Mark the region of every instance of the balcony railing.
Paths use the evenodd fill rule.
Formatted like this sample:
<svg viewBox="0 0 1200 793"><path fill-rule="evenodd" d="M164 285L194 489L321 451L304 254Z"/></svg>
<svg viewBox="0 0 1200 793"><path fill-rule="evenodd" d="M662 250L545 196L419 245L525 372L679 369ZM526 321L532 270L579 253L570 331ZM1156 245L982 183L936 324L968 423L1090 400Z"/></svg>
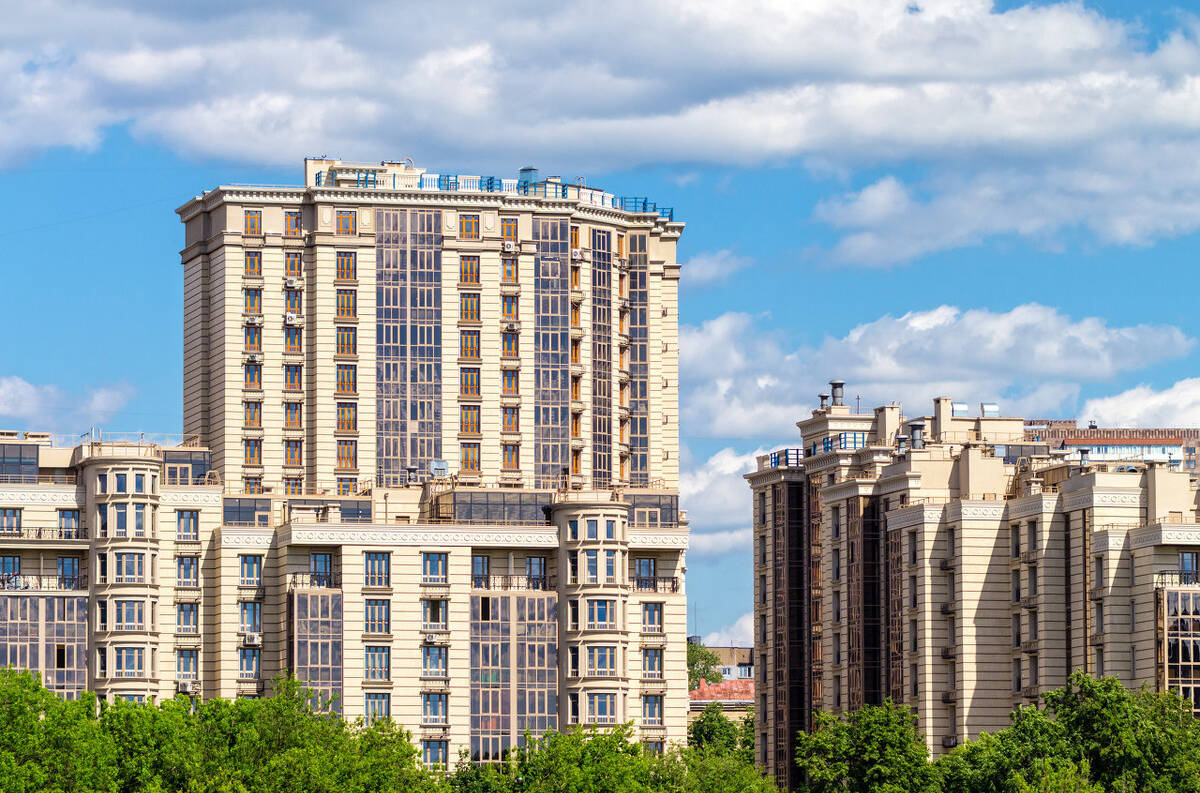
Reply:
<svg viewBox="0 0 1200 793"><path fill-rule="evenodd" d="M633 589L636 591L675 593L679 592L679 582L678 578L672 577L635 577L633 581Z"/></svg>
<svg viewBox="0 0 1200 793"><path fill-rule="evenodd" d="M1155 588L1183 587L1200 587L1200 570L1176 569L1172 570L1160 570L1155 575Z"/></svg>
<svg viewBox="0 0 1200 793"><path fill-rule="evenodd" d="M12 474L0 475L0 484L45 484L74 485L78 482L76 473L71 472L56 474Z"/></svg>
<svg viewBox="0 0 1200 793"><path fill-rule="evenodd" d="M22 527L6 527L0 528L0 541L20 539L39 540L84 540L88 539L87 527Z"/></svg>
<svg viewBox="0 0 1200 793"><path fill-rule="evenodd" d="M292 573L288 582L292 588L341 588L341 577L340 573Z"/></svg>
<svg viewBox="0 0 1200 793"><path fill-rule="evenodd" d="M545 576L511 575L494 575L484 576L474 575L472 579L472 587L476 589L549 591L555 589L555 578Z"/></svg>
<svg viewBox="0 0 1200 793"><path fill-rule="evenodd" d="M78 591L87 589L86 579L80 575L38 575L16 574L0 574L0 590L9 591Z"/></svg>

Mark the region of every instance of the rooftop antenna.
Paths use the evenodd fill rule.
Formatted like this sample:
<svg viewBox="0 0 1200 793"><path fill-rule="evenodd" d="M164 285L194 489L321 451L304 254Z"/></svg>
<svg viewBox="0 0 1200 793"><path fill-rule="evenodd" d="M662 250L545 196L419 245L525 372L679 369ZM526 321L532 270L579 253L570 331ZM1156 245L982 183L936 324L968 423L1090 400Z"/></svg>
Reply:
<svg viewBox="0 0 1200 793"><path fill-rule="evenodd" d="M860 413L861 411L860 409L861 395L856 395L856 413Z"/></svg>

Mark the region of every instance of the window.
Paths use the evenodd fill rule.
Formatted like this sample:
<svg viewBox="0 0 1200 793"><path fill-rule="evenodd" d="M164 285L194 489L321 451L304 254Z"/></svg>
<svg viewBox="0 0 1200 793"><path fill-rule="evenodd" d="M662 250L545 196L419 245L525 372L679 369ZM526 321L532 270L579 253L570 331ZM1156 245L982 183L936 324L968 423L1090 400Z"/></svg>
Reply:
<svg viewBox="0 0 1200 793"><path fill-rule="evenodd" d="M114 536L122 537L127 536L127 504L117 504L113 506L115 517L115 531Z"/></svg>
<svg viewBox="0 0 1200 793"><path fill-rule="evenodd" d="M612 583L616 582L616 551L612 550L605 550L606 570L605 579L606 583Z"/></svg>
<svg viewBox="0 0 1200 793"><path fill-rule="evenodd" d="M460 294L460 319L464 321L480 321L480 294L476 292L468 292Z"/></svg>
<svg viewBox="0 0 1200 793"><path fill-rule="evenodd" d="M642 723L646 726L662 726L663 722L663 699L661 695L644 695L642 698Z"/></svg>
<svg viewBox="0 0 1200 793"><path fill-rule="evenodd" d="M581 327L581 314L579 305L573 304L571 307L571 327Z"/></svg>
<svg viewBox="0 0 1200 793"><path fill-rule="evenodd" d="M507 295L502 297L502 315L505 320L516 320L519 316L518 300L517 296Z"/></svg>
<svg viewBox="0 0 1200 793"><path fill-rule="evenodd" d="M245 680L250 680L257 679L260 674L260 650L257 648L248 648L244 647L239 649L239 678Z"/></svg>
<svg viewBox="0 0 1200 793"><path fill-rule="evenodd" d="M339 326L337 329L337 342L336 353L339 355L357 355L357 350L356 337L357 329L354 327L347 327Z"/></svg>
<svg viewBox="0 0 1200 793"><path fill-rule="evenodd" d="M501 236L503 240L514 241L518 240L518 222L516 217L503 217L500 219L501 231Z"/></svg>
<svg viewBox="0 0 1200 793"><path fill-rule="evenodd" d="M336 216L336 234L343 235L351 235L356 234L356 210L338 210Z"/></svg>
<svg viewBox="0 0 1200 793"><path fill-rule="evenodd" d="M337 491L338 495L350 495L357 492L357 483L354 477L337 477Z"/></svg>
<svg viewBox="0 0 1200 793"><path fill-rule="evenodd" d="M239 630L244 633L261 633L261 603L254 601L243 601L239 603Z"/></svg>
<svg viewBox="0 0 1200 793"><path fill-rule="evenodd" d="M302 366L289 364L284 366L285 374L285 381L284 386L285 390L294 391L298 391L302 389Z"/></svg>
<svg viewBox="0 0 1200 793"><path fill-rule="evenodd" d="M422 553L422 582L429 584L442 584L447 583L447 567L448 561L446 553Z"/></svg>
<svg viewBox="0 0 1200 793"><path fill-rule="evenodd" d="M832 536L836 539L840 537L841 531L841 511L840 506L836 505L831 507L831 522Z"/></svg>
<svg viewBox="0 0 1200 793"><path fill-rule="evenodd" d="M440 599L422 599L422 610L423 630L447 630L447 601Z"/></svg>
<svg viewBox="0 0 1200 793"><path fill-rule="evenodd" d="M464 330L460 332L460 357L466 359L479 360L480 356L480 331L476 330Z"/></svg>
<svg viewBox="0 0 1200 793"><path fill-rule="evenodd" d="M519 276L518 263L516 258L504 258L502 261L502 279L504 283L513 284L518 283Z"/></svg>
<svg viewBox="0 0 1200 793"><path fill-rule="evenodd" d="M144 537L146 532L146 505L137 503L134 507L134 537Z"/></svg>
<svg viewBox="0 0 1200 793"><path fill-rule="evenodd" d="M284 464L290 466L298 466L302 465L302 441L298 440L287 440L284 442L285 452Z"/></svg>
<svg viewBox="0 0 1200 793"><path fill-rule="evenodd" d="M832 581L838 581L841 579L841 556L840 549L834 548L832 552Z"/></svg>
<svg viewBox="0 0 1200 793"><path fill-rule="evenodd" d="M478 256L462 256L460 260L460 282L464 284L469 284L476 285L480 284L480 261Z"/></svg>
<svg viewBox="0 0 1200 793"><path fill-rule="evenodd" d="M616 603L612 600L587 600L587 628L591 630L596 629L600 630L616 628Z"/></svg>
<svg viewBox="0 0 1200 793"><path fill-rule="evenodd" d="M502 347L501 350L503 357L519 357L519 334L506 332L501 334Z"/></svg>
<svg viewBox="0 0 1200 793"><path fill-rule="evenodd" d="M643 648L642 653L642 666L643 678L654 679L662 679L663 673L662 649L656 648Z"/></svg>
<svg viewBox="0 0 1200 793"><path fill-rule="evenodd" d="M357 431L357 407L356 403L341 402L338 405L338 418L337 429L340 431Z"/></svg>
<svg viewBox="0 0 1200 793"><path fill-rule="evenodd" d="M1020 691L1022 687L1022 674L1021 661L1015 658L1012 662L1012 691Z"/></svg>
<svg viewBox="0 0 1200 793"><path fill-rule="evenodd" d="M480 448L478 443L466 443L461 444L462 464L462 471L477 472L480 470Z"/></svg>
<svg viewBox="0 0 1200 793"><path fill-rule="evenodd" d="M1020 539L1019 524L1012 524L1010 527L1010 554L1011 558L1015 559L1020 557Z"/></svg>
<svg viewBox="0 0 1200 793"><path fill-rule="evenodd" d="M612 693L588 693L587 697L589 718L593 723L602 724L616 724L616 695Z"/></svg>
<svg viewBox="0 0 1200 793"><path fill-rule="evenodd" d="M516 444L502 444L503 462L503 468L507 471L517 471L520 467L520 447Z"/></svg>
<svg viewBox="0 0 1200 793"><path fill-rule="evenodd" d="M464 368L460 370L460 396L475 397L480 396L480 370L477 368Z"/></svg>
<svg viewBox="0 0 1200 793"><path fill-rule="evenodd" d="M1014 569L1011 573L1011 599L1013 603L1018 603L1021 598L1021 578L1020 571Z"/></svg>
<svg viewBox="0 0 1200 793"><path fill-rule="evenodd" d="M663 633L663 603L643 603L642 627L642 631L648 633Z"/></svg>
<svg viewBox="0 0 1200 793"><path fill-rule="evenodd" d="M611 540L615 539L615 528L616 522L612 520L606 520L605 537L607 540Z"/></svg>
<svg viewBox="0 0 1200 793"><path fill-rule="evenodd" d="M503 393L507 395L515 395L519 393L519 379L517 370L507 370L503 372Z"/></svg>
<svg viewBox="0 0 1200 793"><path fill-rule="evenodd" d="M581 399L580 392L581 388L580 387L581 378L577 377L572 377L571 384L571 399L577 401ZM623 395L625 393L623 389L622 391Z"/></svg>
<svg viewBox="0 0 1200 793"><path fill-rule="evenodd" d="M144 647L115 647L114 652L114 668L115 676L119 678L137 678L143 676L144 662Z"/></svg>
<svg viewBox="0 0 1200 793"><path fill-rule="evenodd" d="M385 634L390 633L390 600L368 599L365 603L365 633Z"/></svg>
<svg viewBox="0 0 1200 793"><path fill-rule="evenodd" d="M835 675L833 678L833 684L832 699L834 708L841 708L842 700L842 692L841 679L840 675Z"/></svg>
<svg viewBox="0 0 1200 793"><path fill-rule="evenodd" d="M598 583L598 552L594 550L585 551L585 555L587 575L586 583Z"/></svg>
<svg viewBox="0 0 1200 793"><path fill-rule="evenodd" d="M384 646L365 646L365 680L390 680L390 647Z"/></svg>
<svg viewBox="0 0 1200 793"><path fill-rule="evenodd" d="M615 646L588 646L587 651L588 674L594 676L612 676L616 674L615 661Z"/></svg>
<svg viewBox="0 0 1200 793"><path fill-rule="evenodd" d="M440 646L422 646L422 668L421 673L423 677L443 678L447 676L447 648Z"/></svg>
<svg viewBox="0 0 1200 793"><path fill-rule="evenodd" d="M428 767L448 767L448 741L442 740L432 740L426 739L422 741L422 752L424 764Z"/></svg>
<svg viewBox="0 0 1200 793"><path fill-rule="evenodd" d="M341 469L352 469L357 468L357 440L339 440L337 443L337 467Z"/></svg>
<svg viewBox="0 0 1200 793"><path fill-rule="evenodd" d="M364 585L370 587L390 587L390 552L366 552L364 556L365 568L365 576Z"/></svg>
<svg viewBox="0 0 1200 793"><path fill-rule="evenodd" d="M58 512L58 527L60 531L60 537L69 538L76 538L80 525L80 511L77 509L60 509Z"/></svg>
<svg viewBox="0 0 1200 793"><path fill-rule="evenodd" d="M285 275L288 277L300 277L302 274L302 261L300 253L285 253Z"/></svg>
<svg viewBox="0 0 1200 793"><path fill-rule="evenodd" d="M244 210L244 234L249 235L262 235L261 210Z"/></svg>
<svg viewBox="0 0 1200 793"><path fill-rule="evenodd" d="M262 289L246 289L244 292L244 307L245 313L252 314L260 314L262 310Z"/></svg>
<svg viewBox="0 0 1200 793"><path fill-rule="evenodd" d="M297 402L289 402L285 404L285 429L302 429L302 404Z"/></svg>
<svg viewBox="0 0 1200 793"><path fill-rule="evenodd" d="M177 662L176 679L183 681L196 680L198 677L198 650L178 650L176 654Z"/></svg>
<svg viewBox="0 0 1200 793"><path fill-rule="evenodd" d="M462 405L460 411L461 411L460 422L460 432L466 434L479 434L480 430L480 411L481 409L479 405Z"/></svg>
<svg viewBox="0 0 1200 793"><path fill-rule="evenodd" d="M910 575L909 582L909 604L910 608L917 608L918 600L918 594L917 575Z"/></svg>
<svg viewBox="0 0 1200 793"><path fill-rule="evenodd" d="M1029 521L1027 525L1027 551L1034 552L1038 550L1038 540L1037 521Z"/></svg>
<svg viewBox="0 0 1200 793"><path fill-rule="evenodd" d="M286 312L296 314L302 314L302 291L291 289L285 289L285 308Z"/></svg>
<svg viewBox="0 0 1200 793"><path fill-rule="evenodd" d="M356 279L356 252L338 252L336 255L336 280L348 280L352 281Z"/></svg>
<svg viewBox="0 0 1200 793"><path fill-rule="evenodd" d="M472 586L476 588L487 588L490 583L490 558L486 555L474 555L472 558Z"/></svg>
<svg viewBox="0 0 1200 793"><path fill-rule="evenodd" d="M300 236L302 231L301 220L301 211L284 211L284 236L291 237L295 237Z"/></svg>
<svg viewBox="0 0 1200 793"><path fill-rule="evenodd" d="M469 240L476 240L480 238L479 227L479 221L480 219L478 214L459 214L459 233L460 239Z"/></svg>
<svg viewBox="0 0 1200 793"><path fill-rule="evenodd" d="M834 623L840 623L842 618L841 597L840 591L834 591L832 594L832 619Z"/></svg>
<svg viewBox="0 0 1200 793"><path fill-rule="evenodd" d="M262 255L261 251L246 251L244 261L244 275L251 277L260 277L262 274Z"/></svg>
<svg viewBox="0 0 1200 793"><path fill-rule="evenodd" d="M913 565L917 564L918 560L917 539L916 532L909 532L908 537L908 543L909 563Z"/></svg>
<svg viewBox="0 0 1200 793"><path fill-rule="evenodd" d="M577 266L572 266L570 270L570 288L574 290L580 289L580 268Z"/></svg>
<svg viewBox="0 0 1200 793"><path fill-rule="evenodd" d="M199 540L199 533L198 529L199 519L199 512L192 510L181 510L176 512L176 537L177 541L195 541Z"/></svg>
<svg viewBox="0 0 1200 793"><path fill-rule="evenodd" d="M581 437L581 418L580 414L574 414L571 418L571 437L576 438Z"/></svg>
<svg viewBox="0 0 1200 793"><path fill-rule="evenodd" d="M244 387L248 389L262 390L262 368L261 364L244 364Z"/></svg>
<svg viewBox="0 0 1200 793"><path fill-rule="evenodd" d="M356 381L356 366L352 364L339 364L337 367L337 393L342 394L356 394L357 390Z"/></svg>
<svg viewBox="0 0 1200 793"><path fill-rule="evenodd" d="M502 431L507 432L519 432L519 409L514 407L506 407L502 409Z"/></svg>
<svg viewBox="0 0 1200 793"><path fill-rule="evenodd" d="M390 718L390 694L386 692L367 692L365 696L366 714L365 718L367 723L370 724L380 720L386 720Z"/></svg>
<svg viewBox="0 0 1200 793"><path fill-rule="evenodd" d="M254 401L244 403L244 427L253 429L261 427L261 413L262 403Z"/></svg>
<svg viewBox="0 0 1200 793"><path fill-rule="evenodd" d="M357 314L356 307L356 290L342 290L340 289L336 291L336 314L337 318L348 319L356 318Z"/></svg>
<svg viewBox="0 0 1200 793"><path fill-rule="evenodd" d="M572 340L570 346L570 362L577 364L581 362L581 346L579 340Z"/></svg>
<svg viewBox="0 0 1200 793"><path fill-rule="evenodd" d="M261 477L248 476L243 478L243 492L247 494L258 494L263 492Z"/></svg>
<svg viewBox="0 0 1200 793"><path fill-rule="evenodd" d="M107 474L99 474L97 478L97 492L101 494L107 493L108 487L108 478Z"/></svg>
<svg viewBox="0 0 1200 793"><path fill-rule="evenodd" d="M1013 614L1011 617L1011 639L1013 648L1019 648L1022 640L1022 622L1020 614Z"/></svg>
<svg viewBox="0 0 1200 793"><path fill-rule="evenodd" d="M145 574L144 563L144 555L135 553L115 553L115 568L114 583L143 583ZM103 578L103 563L100 571ZM101 555L100 559L105 559L105 555Z"/></svg>
<svg viewBox="0 0 1200 793"><path fill-rule="evenodd" d="M832 638L832 663L836 666L840 666L842 662L842 649L841 634L834 634Z"/></svg>
<svg viewBox="0 0 1200 793"><path fill-rule="evenodd" d="M1028 639L1031 641L1037 641L1039 637L1038 616L1038 610L1030 610L1028 613Z"/></svg>
<svg viewBox="0 0 1200 793"><path fill-rule="evenodd" d="M198 574L199 568L199 559L195 556L176 556L177 576L176 585L180 587L195 587L199 586Z"/></svg>
<svg viewBox="0 0 1200 793"><path fill-rule="evenodd" d="M447 706L448 695L443 693L422 693L422 724L447 724L448 713Z"/></svg>
<svg viewBox="0 0 1200 793"><path fill-rule="evenodd" d="M114 600L115 629L119 631L144 630L145 626L145 602L140 600Z"/></svg>

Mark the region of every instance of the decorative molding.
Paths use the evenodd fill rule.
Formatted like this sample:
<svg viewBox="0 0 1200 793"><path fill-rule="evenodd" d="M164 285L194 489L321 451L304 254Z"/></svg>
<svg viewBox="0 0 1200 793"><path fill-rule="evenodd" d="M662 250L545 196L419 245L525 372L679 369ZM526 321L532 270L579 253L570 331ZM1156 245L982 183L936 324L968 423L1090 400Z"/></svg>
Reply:
<svg viewBox="0 0 1200 793"><path fill-rule="evenodd" d="M1171 529L1165 529L1161 523L1153 527L1136 533L1131 544L1131 548L1140 548L1157 545L1195 545L1200 546L1200 526L1193 525L1189 528Z"/></svg>
<svg viewBox="0 0 1200 793"><path fill-rule="evenodd" d="M971 519L984 520L998 520L1003 517L1006 505L1002 502L994 502L986 503L980 502L960 501L952 504L949 517L952 519L956 517L965 520ZM953 507L958 507L957 511Z"/></svg>
<svg viewBox="0 0 1200 793"><path fill-rule="evenodd" d="M293 525L289 531L285 529L281 531L281 542L288 544L319 543L335 543L347 545L391 545L448 546L501 545L558 546L558 530L552 526L544 530L531 527L520 531L498 528L492 532L480 527L462 527L456 530L443 528L418 530L389 528L381 526L369 528L354 527L344 524L336 527L324 528L301 528Z"/></svg>
<svg viewBox="0 0 1200 793"><path fill-rule="evenodd" d="M1010 501L1008 505L1008 518L1022 518L1049 512L1058 512L1056 501L1060 498L1058 494L1050 493L1036 493Z"/></svg>
<svg viewBox="0 0 1200 793"><path fill-rule="evenodd" d="M1068 493L1064 500L1064 510L1071 511L1097 506L1114 506L1145 507L1145 499L1140 491L1118 490L1099 490L1095 488L1088 488Z"/></svg>
<svg viewBox="0 0 1200 793"><path fill-rule="evenodd" d="M77 507L81 509L85 506L75 485L69 485L60 490L50 489L11 490L0 494L0 500L5 503L26 504L38 504Z"/></svg>
<svg viewBox="0 0 1200 793"><path fill-rule="evenodd" d="M170 506L177 505L193 505L221 507L223 502L223 497L219 486L214 486L213 490L208 492L202 491L183 491L162 489L161 504Z"/></svg>
<svg viewBox="0 0 1200 793"><path fill-rule="evenodd" d="M1129 532L1121 529L1108 529L1095 532L1092 537L1092 551L1097 552L1119 551L1124 549L1129 542Z"/></svg>
<svg viewBox="0 0 1200 793"><path fill-rule="evenodd" d="M912 505L905 507L898 508L887 513L886 524L888 530L901 529L928 523L937 523L941 522L944 509L944 505Z"/></svg>
<svg viewBox="0 0 1200 793"><path fill-rule="evenodd" d="M629 548L637 548L656 547L685 549L689 547L690 537L688 532L674 532L670 533L656 532L644 532L628 530L627 534Z"/></svg>
<svg viewBox="0 0 1200 793"><path fill-rule="evenodd" d="M220 535L220 547L270 547L273 543L275 533L273 529L246 529L242 528L230 533L222 531Z"/></svg>

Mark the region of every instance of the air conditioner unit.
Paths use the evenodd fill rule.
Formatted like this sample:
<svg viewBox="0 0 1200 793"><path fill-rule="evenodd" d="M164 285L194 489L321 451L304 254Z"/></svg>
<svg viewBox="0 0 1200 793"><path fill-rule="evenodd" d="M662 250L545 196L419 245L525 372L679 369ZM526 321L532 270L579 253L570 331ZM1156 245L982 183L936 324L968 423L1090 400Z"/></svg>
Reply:
<svg viewBox="0 0 1200 793"><path fill-rule="evenodd" d="M250 315L245 320L246 324L250 326L258 326L262 324L262 319L261 315Z"/></svg>
<svg viewBox="0 0 1200 793"><path fill-rule="evenodd" d="M297 289L301 288L301 284L299 279L295 277L285 277L285 284L286 288L291 289Z"/></svg>
<svg viewBox="0 0 1200 793"><path fill-rule="evenodd" d="M302 324L302 317L298 314L289 312L285 314L285 324L289 326L297 326Z"/></svg>
<svg viewBox="0 0 1200 793"><path fill-rule="evenodd" d="M515 332L518 330L518 326L514 323L508 323L505 327L505 332Z"/></svg>
<svg viewBox="0 0 1200 793"><path fill-rule="evenodd" d="M177 692L180 693L190 695L195 695L199 693L200 687L198 681L186 680L177 681Z"/></svg>
<svg viewBox="0 0 1200 793"><path fill-rule="evenodd" d="M429 644L435 644L439 642L439 635L430 633L423 636L424 643Z"/></svg>
<svg viewBox="0 0 1200 793"><path fill-rule="evenodd" d="M571 248L571 260L581 260L583 257L583 252L578 248Z"/></svg>
<svg viewBox="0 0 1200 793"><path fill-rule="evenodd" d="M517 251L517 243L514 241L509 241L507 240L502 242L502 248L503 252L508 253L513 253Z"/></svg>
<svg viewBox="0 0 1200 793"><path fill-rule="evenodd" d="M256 647L262 645L262 637L260 633L255 633L246 633L244 639L245 646Z"/></svg>
<svg viewBox="0 0 1200 793"><path fill-rule="evenodd" d="M263 355L259 353L250 353L246 355L246 361L251 364L262 363L263 359Z"/></svg>

